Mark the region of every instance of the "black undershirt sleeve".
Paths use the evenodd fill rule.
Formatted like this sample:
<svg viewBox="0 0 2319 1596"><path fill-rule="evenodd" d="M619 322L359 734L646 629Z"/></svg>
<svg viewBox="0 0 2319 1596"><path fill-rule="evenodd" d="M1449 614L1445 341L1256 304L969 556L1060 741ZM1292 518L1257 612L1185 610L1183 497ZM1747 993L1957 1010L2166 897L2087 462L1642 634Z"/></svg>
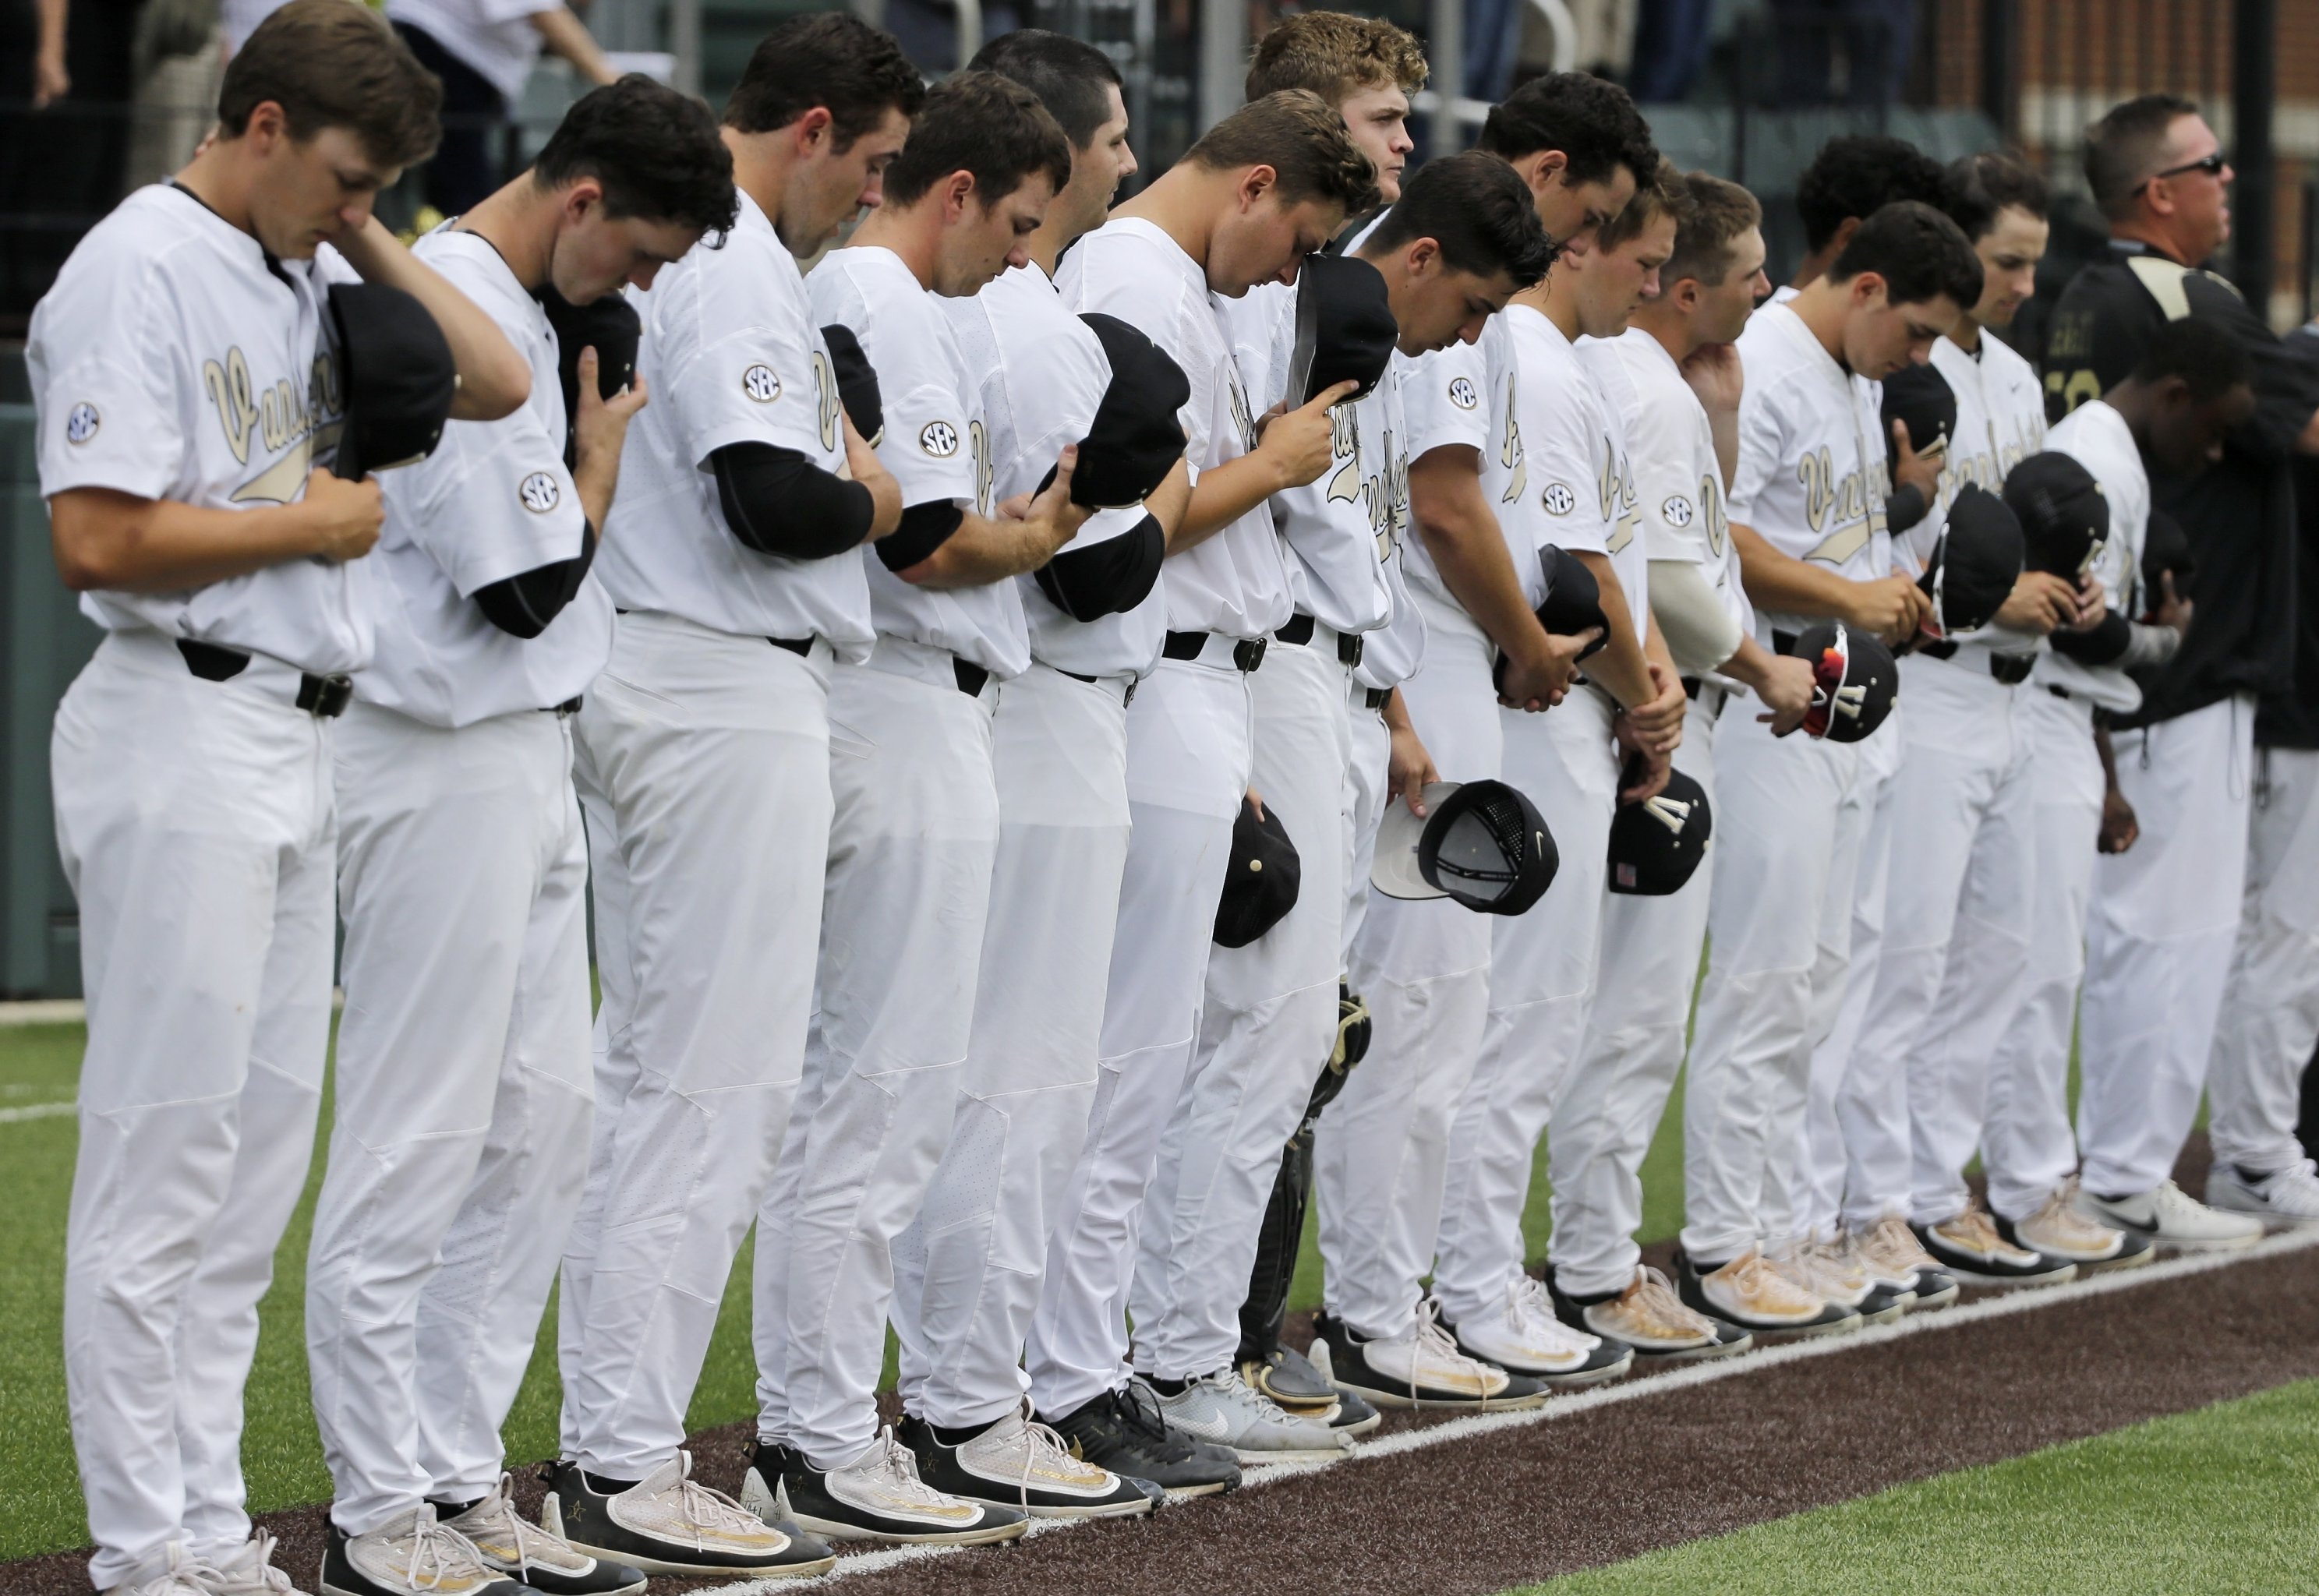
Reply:
<svg viewBox="0 0 2319 1596"><path fill-rule="evenodd" d="M1901 484L1888 496L1886 512L1889 529L1896 533L1908 530L1923 519L1928 509L1923 492L1914 482Z"/></svg>
<svg viewBox="0 0 2319 1596"><path fill-rule="evenodd" d="M591 564L600 542L596 529L583 520L582 549L578 556L537 567L480 587L473 596L488 620L498 628L523 640L538 637L577 594Z"/></svg>
<svg viewBox="0 0 2319 1596"><path fill-rule="evenodd" d="M897 530L876 545L877 555L889 571L899 573L932 556L962 525L963 510L953 500L939 500L909 506L903 510Z"/></svg>
<svg viewBox="0 0 2319 1596"><path fill-rule="evenodd" d="M2132 644L2132 627L2126 617L2116 609L2108 611L2102 621L2084 632L2055 630L2049 638L2054 652L2089 666L2110 665L2124 657Z"/></svg>
<svg viewBox="0 0 2319 1596"><path fill-rule="evenodd" d="M876 510L868 487L841 478L809 462L798 451L760 441L728 444L710 453L709 463L717 482L720 507L728 527L740 543L759 554L800 560L828 558L859 546L870 532Z"/></svg>
<svg viewBox="0 0 2319 1596"><path fill-rule="evenodd" d="M1158 578L1165 554L1165 535L1156 518L1147 514L1136 528L1083 549L1067 547L1033 574L1042 592L1073 619L1085 623L1134 609L1149 595Z"/></svg>

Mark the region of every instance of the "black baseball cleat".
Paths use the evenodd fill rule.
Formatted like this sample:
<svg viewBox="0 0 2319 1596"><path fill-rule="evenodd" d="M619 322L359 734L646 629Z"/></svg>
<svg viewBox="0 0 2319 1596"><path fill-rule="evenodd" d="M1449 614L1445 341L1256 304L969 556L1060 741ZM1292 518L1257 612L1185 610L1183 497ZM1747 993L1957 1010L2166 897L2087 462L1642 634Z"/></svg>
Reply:
<svg viewBox="0 0 2319 1596"><path fill-rule="evenodd" d="M1460 1351L1439 1326L1430 1299L1422 1303L1410 1332L1390 1339L1363 1339L1323 1312L1315 1320L1313 1358L1336 1387L1385 1409L1454 1408L1475 1411L1517 1410L1542 1405L1547 1389L1538 1380L1516 1375Z"/></svg>
<svg viewBox="0 0 2319 1596"><path fill-rule="evenodd" d="M1919 1267L1916 1272L1917 1277L1911 1311L1922 1311L1948 1306L1956 1302L1961 1293L1959 1283L1954 1277L1941 1270Z"/></svg>
<svg viewBox="0 0 2319 1596"><path fill-rule="evenodd" d="M1241 1376L1253 1388L1289 1413L1303 1417L1325 1418L1331 1429L1347 1435L1366 1434L1381 1425L1382 1414L1357 1393L1348 1393L1329 1382L1305 1356L1286 1347L1276 1347L1264 1359L1242 1361Z"/></svg>
<svg viewBox="0 0 2319 1596"><path fill-rule="evenodd" d="M2078 1266L2067 1259L2056 1258L2007 1241L1986 1212L1975 1206L1939 1223L1910 1225L1919 1242L1943 1272L1963 1282L1987 1285L2029 1286L2062 1284L2075 1278Z"/></svg>
<svg viewBox="0 0 2319 1596"><path fill-rule="evenodd" d="M1232 1452L1169 1429L1154 1393L1138 1377L1126 1387L1103 1393L1069 1413L1041 1417L1075 1456L1128 1478L1148 1482L1173 1498L1202 1496L1233 1491L1241 1483L1241 1469Z"/></svg>
<svg viewBox="0 0 2319 1596"><path fill-rule="evenodd" d="M1675 1255L1677 1292L1682 1302L1698 1312L1726 1321L1749 1332L1759 1343L1847 1332L1861 1328L1863 1321L1857 1311L1804 1291L1774 1270L1759 1249L1752 1247L1737 1258L1720 1264L1701 1264L1679 1248Z"/></svg>
<svg viewBox="0 0 2319 1596"><path fill-rule="evenodd" d="M548 1490L542 1507L542 1525L581 1553L656 1574L684 1576L748 1574L762 1578L813 1577L835 1567L835 1554L820 1540L756 1512L692 1479L690 1454L683 1453L633 1485L591 1477L573 1462L550 1463L543 1474Z"/></svg>
<svg viewBox="0 0 2319 1596"><path fill-rule="evenodd" d="M1866 1295L1855 1307L1863 1325L1886 1324L1899 1321L1917 1303L1914 1287L1899 1287L1881 1282L1872 1282Z"/></svg>
<svg viewBox="0 0 2319 1596"><path fill-rule="evenodd" d="M646 1589L646 1574L636 1566L591 1555L543 1528L523 1519L514 1506L511 1477L504 1475L493 1492L476 1501L448 1507L438 1504L447 1526L465 1537L485 1566L543 1596L636 1596Z"/></svg>
<svg viewBox="0 0 2319 1596"><path fill-rule="evenodd" d="M1545 1270L1545 1280L1557 1317L1568 1326L1632 1348L1638 1366L1662 1367L1724 1357L1747 1350L1754 1343L1748 1330L1683 1303L1663 1272L1639 1266L1633 1282L1622 1291L1578 1298L1562 1291L1551 1263Z"/></svg>
<svg viewBox="0 0 2319 1596"><path fill-rule="evenodd" d="M763 1517L778 1516L827 1539L906 1545L978 1545L1020 1538L1029 1519L1023 1510L953 1495L927 1485L918 1475L916 1457L888 1429L854 1458L838 1469L817 1469L796 1449L757 1442L743 1483L741 1503Z"/></svg>
<svg viewBox="0 0 2319 1596"><path fill-rule="evenodd" d="M1018 1509L1035 1518L1083 1519L1132 1516L1148 1513L1165 1498L1158 1486L1113 1472L1073 1455L1050 1427L1029 1421L1019 1410L970 1433L947 1439L936 1426L906 1414L897 1434L916 1460L919 1479L935 1491L968 1501Z"/></svg>

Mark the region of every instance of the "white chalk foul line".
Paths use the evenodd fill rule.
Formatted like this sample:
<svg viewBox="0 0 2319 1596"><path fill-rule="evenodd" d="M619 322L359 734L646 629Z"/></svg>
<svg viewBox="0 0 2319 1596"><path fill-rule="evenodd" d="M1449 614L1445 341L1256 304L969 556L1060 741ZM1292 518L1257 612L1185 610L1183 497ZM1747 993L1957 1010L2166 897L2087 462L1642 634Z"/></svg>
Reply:
<svg viewBox="0 0 2319 1596"><path fill-rule="evenodd" d="M43 1103L11 1108L0 1108L0 1124L68 1115L77 1112L77 1104L68 1101Z"/></svg>
<svg viewBox="0 0 2319 1596"><path fill-rule="evenodd" d="M1907 1316L1894 1323L1767 1348L1551 1399L1538 1409L1466 1416L1359 1444L1338 1459L1317 1463L1261 1466L1243 1471L1242 1492L1361 1463L1581 1414L1599 1408L1659 1396L1753 1373L1938 1331L2123 1292L2319 1248L2319 1225L2272 1235L2251 1248L2181 1256L2148 1265L2106 1272L2062 1286L2020 1288L1965 1305ZM700 1596L768 1596L978 1548L935 1546L892 1547L842 1557L834 1572L811 1581L756 1580L708 1588ZM1033 1519L1024 1537L1075 1528L1084 1520Z"/></svg>

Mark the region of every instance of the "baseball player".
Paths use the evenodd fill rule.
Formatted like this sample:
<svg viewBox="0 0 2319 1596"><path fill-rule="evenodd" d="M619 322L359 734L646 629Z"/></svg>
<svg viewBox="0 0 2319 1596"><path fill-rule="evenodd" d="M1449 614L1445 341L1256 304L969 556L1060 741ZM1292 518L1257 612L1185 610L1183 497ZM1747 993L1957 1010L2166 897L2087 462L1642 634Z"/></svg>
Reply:
<svg viewBox="0 0 2319 1596"><path fill-rule="evenodd" d="M799 1524L838 1538L961 1544L1017 1537L1027 1520L1019 1508L949 1495L919 1481L912 1454L880 1428L875 1402L892 1280L891 1240L916 1214L949 1135L972 1017L999 825L990 722L1000 687L1029 666L1028 635L1014 577L1044 564L1087 518L1069 495L1076 450L1069 444L1046 463L1056 473L1021 518L997 518L979 378L955 339L943 301L973 295L1002 271L1026 264L1023 245L1071 174L1069 142L1030 90L991 74L965 73L933 88L886 180L886 202L814 270L808 285L817 321L848 328L878 374L884 425L879 456L898 481L905 507L898 532L863 553L877 639L867 659L833 671L831 784L835 798L815 1017L799 1096L758 1223L755 1277L761 1443L742 1500L761 1511L776 1498ZM1141 1510L1149 1499L1113 1477L1107 1490ZM1012 949L994 945L990 955L1019 979Z"/></svg>
<svg viewBox="0 0 2319 1596"><path fill-rule="evenodd" d="M1775 738L1747 708L1727 705L1718 722L1716 878L1710 908L1710 962L1703 978L1686 1105L1687 1215L1677 1285L1689 1305L1759 1334L1851 1329L1867 1285L1821 1279L1817 1250L1794 1234L1790 1186L1810 1071L1814 1012L1831 1012L1841 985L1861 828L1838 825L1862 762L1854 744ZM1729 512L1761 641L1782 652L1809 617L1825 616L1893 638L1913 636L1927 609L1916 582L1894 573L1883 509L1888 470L1879 409L1867 384L1928 355L1931 345L1980 294L1981 266L1954 223L1926 205L1901 202L1865 221L1828 270L1790 301L1754 316L1738 343L1746 375ZM1919 464L1904 447L1902 472Z"/></svg>
<svg viewBox="0 0 2319 1596"><path fill-rule="evenodd" d="M1883 135L1841 135L1827 140L1798 179L1796 203L1806 249L1790 283L1774 290L1773 301L1782 302L1826 273L1867 217L1887 203L1911 199L1940 208L1949 199L1946 175L1940 164L1904 140Z"/></svg>
<svg viewBox="0 0 2319 1596"><path fill-rule="evenodd" d="M436 144L437 86L379 20L331 0L293 0L256 29L222 81L218 133L174 180L134 192L78 244L34 312L27 353L58 571L106 636L59 708L50 757L59 854L79 902L88 1040L79 1086L80 1138L67 1234L63 1356L97 1586L174 1595L287 1580L266 1565L273 1537L250 1532L239 1461L241 1400L275 1247L304 1186L329 1032L336 828L330 769L333 724L374 642L370 551L381 526L379 487L321 473L349 411L329 291L359 279L413 294L447 339L460 383L449 414L489 420L523 403L528 369L489 320L372 218L374 195Z"/></svg>
<svg viewBox="0 0 2319 1596"><path fill-rule="evenodd" d="M1489 1002L1490 922L1445 900L1370 904L1348 969L1375 1017L1369 1054L1316 1126L1315 1160L1326 1297L1315 1336L1334 1373L1364 1394L1403 1395L1457 1352L1417 1290L1431 1266L1448 1169L1449 1120L1471 1075ZM1443 777L1459 781L1499 777L1503 748L1496 700L1539 711L1563 699L1580 655L1600 634L1549 636L1534 615L1538 508L1525 455L1515 359L1503 315L1487 320L1479 339L1413 359L1402 375L1412 505L1420 537L1403 551L1408 588L1426 633L1422 666L1401 683L1395 699ZM1647 126L1621 90L1589 76L1557 73L1527 82L1491 113L1480 143L1521 176L1541 225L1566 251L1592 248L1594 233L1633 196L1638 173L1656 167ZM1502 690L1491 680L1499 655L1507 661ZM1580 1337L1567 1336L1565 1350L1584 1356Z"/></svg>
<svg viewBox="0 0 2319 1596"><path fill-rule="evenodd" d="M504 1483L498 1431L523 1374L584 1175L591 1109L584 837L571 786L570 719L609 650L612 605L590 573L640 387L603 399L584 351L570 465L557 340L537 293L583 305L652 277L733 217L730 158L698 102L633 77L574 105L529 171L413 250L483 310L530 363L530 399L505 420L455 423L431 459L390 477L380 562L392 598L334 747L347 1009L338 1039L332 1150L308 1257L306 1321L315 1412L336 1488L322 1588L353 1596L407 1589L423 1570L551 1578L569 1596L642 1590L640 1571L585 1557L517 1516Z"/></svg>
<svg viewBox="0 0 2319 1596"><path fill-rule="evenodd" d="M2296 1136L2301 1077L2319 1038L2319 960L2314 954L2313 884L2319 879L2319 807L2311 798L2319 779L2319 644L2312 637L2319 564L2313 532L2319 527L2319 467L2307 459L2296 462L2298 623L2293 690L2272 691L2259 699L2255 728L2257 780L2250 830L2248 885L2238 943L2209 1069L2210 1139L2215 1154L2206 1195L2210 1204L2296 1221L2319 1221L2319 1176ZM2319 329L2307 326L2283 341L2307 369L2319 365Z"/></svg>
<svg viewBox="0 0 2319 1596"><path fill-rule="evenodd" d="M2258 1218L2209 1209L2179 1192L2168 1177L2197 1112L2242 917L2256 697L2288 686L2294 625L2292 454L2319 446L2319 388L2225 279L2193 268L2227 238L2229 167L2218 139L2188 101L2151 95L2116 107L2089 130L2084 158L2090 190L2112 224L2111 251L2075 277L2053 311L2045 360L2048 391L2065 410L2122 379L2163 323L2189 315L2216 320L2245 347L2255 367L2256 413L2226 444L2221 462L2189 482L2161 484L2153 503L2176 517L2197 555L2190 627L2176 657L2144 679L2143 705L2115 721L2118 787L2141 820L2142 842L2098 865L2089 928L2079 1123L2084 1172L2080 1201L2098 1222L2181 1246L2239 1246L2260 1235Z"/></svg>
<svg viewBox="0 0 2319 1596"><path fill-rule="evenodd" d="M1111 1401L1128 1383L1126 1319L1140 1212L1187 1067L1233 824L1250 783L1250 675L1264 661L1264 638L1292 615L1289 568L1264 501L1274 492L1316 479L1330 462L1330 404L1351 390L1344 383L1270 420L1260 440L1216 302L1294 271L1375 194L1370 166L1331 107L1308 93L1281 93L1243 107L1209 131L1184 159L1074 247L1060 275L1066 302L1078 311L1109 314L1140 329L1185 372L1191 391L1183 413L1193 491L1162 572L1167 627L1160 662L1141 683L1128 715L1127 779L1132 828L1122 883L1090 1130L1058 1216L1026 1362L1038 1412L1066 1427L1087 1403ZM1152 1384L1170 1425L1253 1460L1338 1451L1340 1440L1321 1423L1289 1417L1227 1368Z"/></svg>
<svg viewBox="0 0 2319 1596"><path fill-rule="evenodd" d="M1169 534L1190 493L1175 405L1160 389L1173 370L1142 336L1114 321L1104 336L1066 309L1052 277L1062 251L1102 223L1119 182L1135 170L1118 69L1094 46L1042 30L1019 30L992 42L973 61L1035 92L1072 144L1071 176L1023 248L1029 258L974 296L944 304L987 432L993 493L1003 501L1039 490L1063 445L1084 439L1073 488L1087 489L1132 452L1166 474L1147 502L1102 508L1041 572L1015 582L1028 627L1030 666L1003 690L992 724L1000 831L973 1024L949 1142L917 1217L893 1247L904 1438L925 1481L952 1494L994 1498L1040 1516L1099 1517L1146 1510L1142 1481L1181 1495L1214 1492L1239 1478L1232 1457L1169 1434L1149 1397L1109 1392L1079 1410L1067 1433L1025 1420L1022 1355L1067 1177L1080 1154L1096 1084L1104 993L1128 842L1127 702L1159 658L1165 622L1159 577ZM1133 446L1110 437L1130 405L1148 435Z"/></svg>
<svg viewBox="0 0 2319 1596"><path fill-rule="evenodd" d="M2035 909L2017 1012L1997 1033L1980 1134L1992 1213L2008 1241L2064 1257L2045 1224L2057 1195L2068 1201L2077 1195L2078 1147L2071 1128L2068 1080L2089 908L2100 851L2149 845L2125 831L2113 837L2105 814L2106 769L2114 762L2097 729L2105 716L2132 714L2143 691L2129 671L2161 664L2178 652L2188 615L2170 593L2144 591L2141 582L2154 473L2189 477L2205 471L2256 407L2247 356L2224 329L2196 317L2165 324L2153 334L2132 374L2052 427L2047 447L2077 460L2101 487L2110 527L2091 573L2101 584L2107 618L2086 633L2055 632L2052 648L2039 656L2016 723L2035 744ZM2135 1236L2117 1256L2148 1258L2149 1241Z"/></svg>
<svg viewBox="0 0 2319 1596"><path fill-rule="evenodd" d="M733 156L740 213L719 248L699 247L632 298L645 323L637 366L655 398L631 428L598 573L618 609L610 659L576 719L575 777L589 832L601 997L596 1033L597 1120L588 1186L566 1255L559 1307L564 1440L544 1518L578 1546L653 1573L793 1573L814 1541L785 1535L689 1476L683 1422L734 1255L766 1188L803 1064L832 812L829 684L836 658L864 658L875 636L861 546L897 529L901 491L844 414L833 366L798 271L862 205L874 204L924 88L889 37L844 14L818 14L786 22L760 44L726 109L721 137Z"/></svg>
<svg viewBox="0 0 2319 1596"><path fill-rule="evenodd" d="M1641 305L1624 337L1578 347L1627 433L1636 508L1647 559L1651 615L1680 673L1687 705L1673 765L1714 801L1714 724L1726 701L1752 690L1777 732L1800 725L1812 700L1812 669L1803 661L1770 653L1752 635L1753 617L1726 518L1727 473L1716 440L1736 437L1740 358L1733 347L1765 285L1760 205L1740 186L1698 172L1665 180L1677 228L1656 297ZM1599 973L1584 1041L1551 1114L1552 1219L1548 1282L1565 1322L1632 1348L1638 1360L1680 1360L1746 1348L1749 1332L1683 1306L1664 1275L1643 1265L1633 1238L1642 1220L1641 1165L1680 1067L1706 925L1710 870L1703 869L1667 897L1610 894L1602 906Z"/></svg>

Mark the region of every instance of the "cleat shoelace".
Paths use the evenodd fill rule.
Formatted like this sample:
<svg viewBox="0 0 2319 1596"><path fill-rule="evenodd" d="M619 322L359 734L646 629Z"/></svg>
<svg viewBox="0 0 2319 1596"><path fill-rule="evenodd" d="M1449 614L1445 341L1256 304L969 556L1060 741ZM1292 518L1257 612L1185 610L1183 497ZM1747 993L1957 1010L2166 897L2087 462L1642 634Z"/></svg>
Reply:
<svg viewBox="0 0 2319 1596"><path fill-rule="evenodd" d="M1493 1366L1462 1353L1440 1322L1439 1304L1429 1297L1421 1301L1414 1330L1408 1394L1414 1409L1425 1406L1418 1395L1417 1373L1430 1357L1437 1365L1445 1366L1455 1375L1471 1378L1479 1393L1487 1398Z"/></svg>
<svg viewBox="0 0 2319 1596"><path fill-rule="evenodd" d="M906 1507L936 1510L948 1508L957 1500L925 1483L918 1474L915 1455L898 1442L890 1425L880 1430L877 1456L870 1460L870 1472L873 1472L889 1497Z"/></svg>
<svg viewBox="0 0 2319 1596"><path fill-rule="evenodd" d="M1713 1326L1708 1319L1683 1303L1665 1276L1659 1270L1647 1267L1641 1270L1641 1282L1633 1293L1638 1305L1641 1310L1646 1322L1671 1335L1713 1337Z"/></svg>
<svg viewBox="0 0 2319 1596"><path fill-rule="evenodd" d="M412 1591L440 1589L447 1582L478 1582L483 1578L486 1571L477 1550L464 1536L436 1519L430 1509L421 1511L412 1529L405 1576L406 1586Z"/></svg>
<svg viewBox="0 0 2319 1596"><path fill-rule="evenodd" d="M672 1491L682 1522L692 1530L691 1545L695 1550L712 1550L708 1537L720 1532L758 1538L767 1533L767 1524L732 1498L691 1478L691 1458L689 1452L681 1454L681 1472Z"/></svg>

